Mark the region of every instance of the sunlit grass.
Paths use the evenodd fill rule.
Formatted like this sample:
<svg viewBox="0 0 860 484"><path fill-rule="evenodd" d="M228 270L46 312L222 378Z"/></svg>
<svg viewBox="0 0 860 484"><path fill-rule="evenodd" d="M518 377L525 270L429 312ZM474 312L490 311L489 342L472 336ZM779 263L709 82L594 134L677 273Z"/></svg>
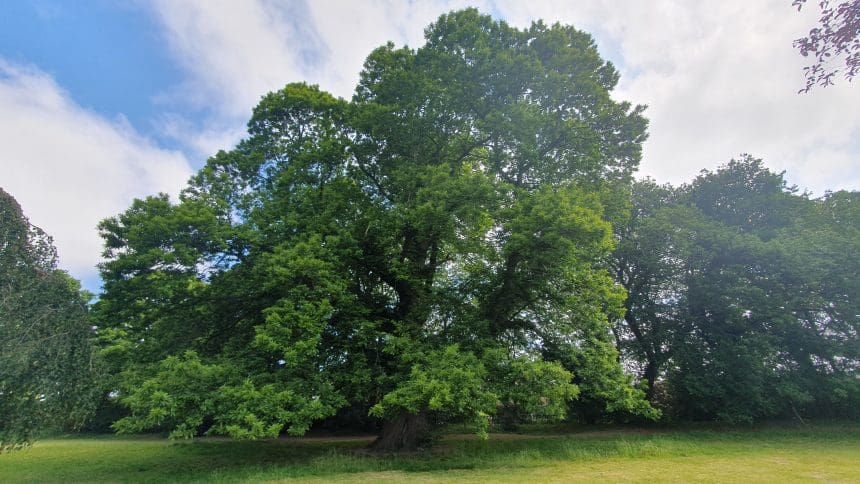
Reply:
<svg viewBox="0 0 860 484"><path fill-rule="evenodd" d="M320 482L343 481L375 482L380 481L436 482L441 481L492 482L567 482L574 480L643 481L691 481L724 482L823 480L841 482L860 482L860 425L852 423L732 430L703 428L667 430L608 429L603 431L557 435L543 434L512 439L497 435L485 442L447 436L433 448L421 453L381 456L366 452L366 441L286 441L238 442L226 440L202 440L175 444L159 438L136 438L100 437L42 440L27 450L0 456L0 482L191 482L271 482L295 480Z"/></svg>

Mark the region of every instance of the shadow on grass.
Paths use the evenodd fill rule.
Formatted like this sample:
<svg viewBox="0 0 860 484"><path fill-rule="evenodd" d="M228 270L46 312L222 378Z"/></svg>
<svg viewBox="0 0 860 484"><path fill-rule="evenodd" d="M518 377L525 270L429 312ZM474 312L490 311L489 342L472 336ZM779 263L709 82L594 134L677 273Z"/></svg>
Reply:
<svg viewBox="0 0 860 484"><path fill-rule="evenodd" d="M639 459L694 456L728 456L778 448L805 448L848 444L860 448L860 424L840 424L800 427L793 426L727 430L702 427L691 429L607 429L596 432L582 432L560 435L542 434L534 438L520 437L507 439L500 436L485 442L448 435L434 447L418 453L381 455L370 453L367 449L368 440L299 440L287 439L251 442L211 439L172 443L149 437L131 439L114 437L55 439L38 443L31 449L0 457L0 482L126 482L130 481L175 482L261 481L305 477L324 477L339 474L396 471L411 473L458 470L535 467L565 461L581 461L614 458Z"/></svg>

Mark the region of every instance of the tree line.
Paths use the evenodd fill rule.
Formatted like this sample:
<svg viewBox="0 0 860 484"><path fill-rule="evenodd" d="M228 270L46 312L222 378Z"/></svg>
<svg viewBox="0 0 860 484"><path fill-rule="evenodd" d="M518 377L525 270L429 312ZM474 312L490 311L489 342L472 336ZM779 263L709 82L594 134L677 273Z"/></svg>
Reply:
<svg viewBox="0 0 860 484"><path fill-rule="evenodd" d="M40 269L15 277L25 253L42 254L46 239L31 235L3 240L3 290L26 302L26 311L3 301L0 435L5 443L21 441L35 421L16 409L56 415L47 402L60 401L85 415L100 395L96 416L121 433L160 431L179 439L203 434L250 438L302 435L314 426L378 430L377 450L417 449L444 422L467 422L482 436L493 425L509 428L527 422L580 421L713 420L749 422L772 417L855 416L858 401L858 193L838 191L817 199L798 193L756 159L745 156L678 188L634 179L647 129L643 107L611 99L619 73L600 57L591 36L569 26L536 23L522 31L470 9L443 15L425 30L426 44L416 50L387 44L370 53L351 101L338 98L300 82L263 96L248 124L248 136L232 150L212 156L174 202L164 193L137 200L124 212L98 225L105 243L102 292L92 306L48 256ZM80 360L35 371L51 352L28 328L37 322L28 312L58 308L48 289L29 291L6 281L32 280L35 272L64 280L66 309L53 325L73 349L56 351ZM37 234L7 194L2 223L22 233ZM17 337L35 349L30 362L10 357Z"/></svg>
<svg viewBox="0 0 860 484"><path fill-rule="evenodd" d="M628 291L625 316L614 326L617 344L642 376L650 401L666 409L671 418L744 422L773 418L858 416L858 342L858 324L860 317L860 192L831 192L814 199L788 186L782 175L768 170L760 160L745 156L711 172L705 171L691 183L677 188L647 180L634 183L631 219L621 232L613 263L616 278Z"/></svg>

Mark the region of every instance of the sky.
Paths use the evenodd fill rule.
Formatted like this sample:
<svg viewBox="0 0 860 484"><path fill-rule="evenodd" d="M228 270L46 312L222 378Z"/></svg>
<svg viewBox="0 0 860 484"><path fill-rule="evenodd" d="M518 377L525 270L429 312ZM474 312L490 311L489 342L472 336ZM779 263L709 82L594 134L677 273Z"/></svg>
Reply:
<svg viewBox="0 0 860 484"><path fill-rule="evenodd" d="M703 169L714 169L745 152L761 158L770 169L784 171L788 182L819 196L827 190L860 190L860 86L840 79L835 86L800 94L806 62L791 45L815 25L817 14L814 4L797 13L789 0L723 0L716 2L653 0L482 0L478 1L310 0L131 0L118 2L103 0L4 0L0 6L0 186L16 198L31 222L52 235L60 257L60 265L95 293L100 285L96 268L103 247L96 228L100 220L120 213L135 199L163 191L175 196L206 159L221 149L231 149L242 136L252 108L263 95L290 82L305 81L349 99L367 53L388 41L416 48L423 44L423 29L443 13L470 5L522 29L536 19L573 25L593 34L602 56L617 66L622 78L612 97L648 106L649 134L638 176L676 184L691 180Z"/></svg>

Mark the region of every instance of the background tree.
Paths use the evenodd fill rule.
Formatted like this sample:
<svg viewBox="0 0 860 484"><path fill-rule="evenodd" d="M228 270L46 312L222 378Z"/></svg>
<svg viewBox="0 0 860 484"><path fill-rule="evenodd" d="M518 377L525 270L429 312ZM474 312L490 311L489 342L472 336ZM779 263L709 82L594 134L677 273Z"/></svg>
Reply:
<svg viewBox="0 0 860 484"><path fill-rule="evenodd" d="M634 216L616 251L617 273L628 291L628 312L618 330L620 347L640 366L651 397L657 399L656 385L662 381L664 403L676 418L748 422L763 418L809 415L849 416L858 397L856 332L857 328L857 258L853 250L856 225L853 194L841 192L814 201L787 186L782 176L767 170L759 160L746 156L712 172L705 171L691 184L681 188L659 187L648 181L635 185Z"/></svg>
<svg viewBox="0 0 860 484"><path fill-rule="evenodd" d="M811 29L808 36L795 40L794 45L804 57L813 55L814 63L804 68L806 79L806 87L799 92L808 92L815 84L825 87L834 83L833 79L840 69L832 66L832 62L840 58L844 58L845 66L844 76L848 81L852 80L860 68L860 0L849 0L838 2L827 0L818 0L818 5L821 11L818 27ZM792 4L799 10L806 4L808 0L793 0Z"/></svg>
<svg viewBox="0 0 860 484"><path fill-rule="evenodd" d="M90 341L92 334L87 314L88 295L81 292L78 282L56 268L56 253L49 236L29 223L13 196L0 189L0 452L29 443L38 432L50 428L79 428L93 409L95 398L95 368Z"/></svg>
<svg viewBox="0 0 860 484"><path fill-rule="evenodd" d="M627 223L619 232L619 242L616 248L613 266L616 280L626 288L625 313L615 330L616 342L619 351L638 367L638 371L647 388L646 395L649 401L657 401L657 381L670 361L675 330L680 322L677 303L683 293L682 267L687 241L677 228L688 215L683 208L676 207L681 192L668 185L657 185L652 179L634 182L631 215Z"/></svg>
<svg viewBox="0 0 860 484"><path fill-rule="evenodd" d="M484 432L491 416L503 413L516 419L556 420L565 417L568 402L579 393L612 408L653 416L653 411L619 368L609 323L623 312L623 293L608 274L606 262L613 243L611 222L624 217L625 205L606 195L611 187L628 185L639 159L646 125L639 108L610 99L618 76L612 65L600 59L591 37L568 26L536 24L521 31L471 9L444 15L426 30L426 45L416 50L385 45L370 54L351 102L300 83L266 95L254 110L246 139L233 150L212 156L174 205L162 196L136 201L128 211L100 225L106 241L105 292L97 306L103 352L118 376L117 387L131 414L115 424L120 432L167 429L175 436L217 433L246 438L304 433L313 422L334 416L365 415L382 422L377 449L415 448L438 421L467 420Z"/></svg>

